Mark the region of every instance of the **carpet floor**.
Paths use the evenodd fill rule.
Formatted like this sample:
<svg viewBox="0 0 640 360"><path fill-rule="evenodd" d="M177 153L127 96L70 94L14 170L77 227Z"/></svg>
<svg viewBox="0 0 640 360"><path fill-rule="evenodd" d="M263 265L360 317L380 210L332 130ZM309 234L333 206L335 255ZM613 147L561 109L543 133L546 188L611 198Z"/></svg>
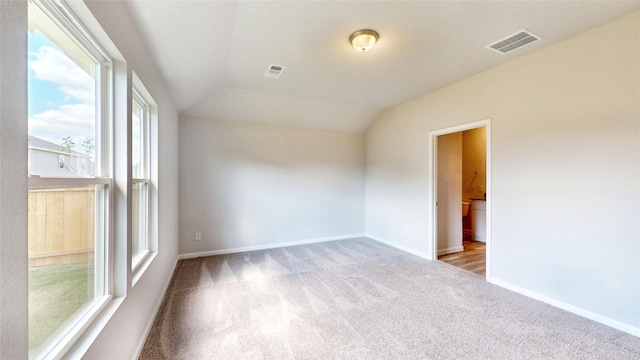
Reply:
<svg viewBox="0 0 640 360"><path fill-rule="evenodd" d="M184 260L179 261L168 290L139 359L505 359L640 359L640 338L616 330L488 283L481 276L438 261L428 261L366 238L330 242Z"/></svg>

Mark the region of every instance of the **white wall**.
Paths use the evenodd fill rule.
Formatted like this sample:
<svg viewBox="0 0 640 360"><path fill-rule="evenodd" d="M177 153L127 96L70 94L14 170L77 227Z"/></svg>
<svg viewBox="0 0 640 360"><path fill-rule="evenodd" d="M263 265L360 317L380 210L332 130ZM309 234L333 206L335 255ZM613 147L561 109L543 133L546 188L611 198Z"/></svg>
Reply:
<svg viewBox="0 0 640 360"><path fill-rule="evenodd" d="M0 359L27 359L28 338L27 325L27 193L27 34L27 3L20 1L0 1L0 185Z"/></svg>
<svg viewBox="0 0 640 360"><path fill-rule="evenodd" d="M274 125L266 125L188 117L180 117L180 253L185 254L302 241L364 233L364 134L308 129ZM195 232L202 233L202 241L194 241Z"/></svg>
<svg viewBox="0 0 640 360"><path fill-rule="evenodd" d="M178 162L178 117L177 112L169 96L169 92L150 52L135 27L127 8L123 2L91 2L85 3L97 20L140 79L158 105L159 144L158 177L159 204L158 217L159 221L158 240L159 253L133 288L129 290L127 296L111 319L87 351L84 357L88 359L128 359L135 356L146 336L146 331L151 322L156 305L162 298L165 287L172 274L178 252L178 178L177 174Z"/></svg>
<svg viewBox="0 0 640 360"><path fill-rule="evenodd" d="M567 40L390 109L371 126L366 135L367 183L367 233L413 250L428 253L426 220L429 216L428 132L491 117L492 197L492 281L517 289L640 336L640 163L640 12L636 12Z"/></svg>

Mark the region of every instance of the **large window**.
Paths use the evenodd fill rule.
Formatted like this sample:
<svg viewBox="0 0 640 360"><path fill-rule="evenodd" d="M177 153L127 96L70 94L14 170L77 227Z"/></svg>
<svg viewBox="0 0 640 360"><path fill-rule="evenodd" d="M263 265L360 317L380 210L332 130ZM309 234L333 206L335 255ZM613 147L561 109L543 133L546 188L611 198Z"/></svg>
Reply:
<svg viewBox="0 0 640 360"><path fill-rule="evenodd" d="M74 16L59 4L29 2L28 65L28 133L29 176L28 213L29 296L29 353L31 358L43 358L59 353L78 336L94 314L108 301L110 295L109 262L110 237L108 233L112 182L109 163L109 120L111 65L107 56L75 20Z"/></svg>
<svg viewBox="0 0 640 360"><path fill-rule="evenodd" d="M150 252L149 232L150 198L150 143L149 139L150 111L149 104L143 100L139 90L134 87L132 98L132 157L131 161L132 165L132 265L134 272Z"/></svg>

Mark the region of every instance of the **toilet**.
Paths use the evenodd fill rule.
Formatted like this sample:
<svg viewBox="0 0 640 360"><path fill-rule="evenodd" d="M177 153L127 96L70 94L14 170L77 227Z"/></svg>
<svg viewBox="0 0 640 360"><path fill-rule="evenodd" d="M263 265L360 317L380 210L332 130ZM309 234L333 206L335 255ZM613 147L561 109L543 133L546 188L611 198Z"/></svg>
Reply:
<svg viewBox="0 0 640 360"><path fill-rule="evenodd" d="M469 215L470 207L470 202L463 201L462 204L462 215L463 219L467 217Z"/></svg>

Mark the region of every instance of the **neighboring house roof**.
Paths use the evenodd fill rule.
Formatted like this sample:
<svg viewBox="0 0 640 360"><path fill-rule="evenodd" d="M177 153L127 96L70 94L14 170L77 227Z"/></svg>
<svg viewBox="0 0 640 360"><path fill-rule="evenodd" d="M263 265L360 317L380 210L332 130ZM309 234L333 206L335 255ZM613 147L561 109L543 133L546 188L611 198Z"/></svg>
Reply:
<svg viewBox="0 0 640 360"><path fill-rule="evenodd" d="M80 156L85 154L76 151L75 150L67 151L67 149L62 146L48 141L28 134L28 146L34 148L46 150L51 150L57 152L62 152L70 154Z"/></svg>

